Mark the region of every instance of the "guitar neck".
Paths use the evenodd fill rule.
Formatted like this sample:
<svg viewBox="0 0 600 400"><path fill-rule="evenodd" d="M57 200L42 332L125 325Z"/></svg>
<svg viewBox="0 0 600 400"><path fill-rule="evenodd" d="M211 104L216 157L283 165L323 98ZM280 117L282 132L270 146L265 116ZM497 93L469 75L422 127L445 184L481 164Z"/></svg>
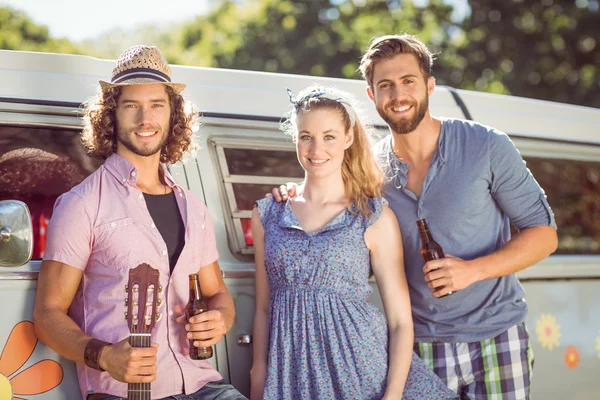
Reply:
<svg viewBox="0 0 600 400"><path fill-rule="evenodd" d="M151 400L151 383L128 383L128 393L127 400ZM151 347L151 334L131 334L129 338L129 344L133 347Z"/></svg>

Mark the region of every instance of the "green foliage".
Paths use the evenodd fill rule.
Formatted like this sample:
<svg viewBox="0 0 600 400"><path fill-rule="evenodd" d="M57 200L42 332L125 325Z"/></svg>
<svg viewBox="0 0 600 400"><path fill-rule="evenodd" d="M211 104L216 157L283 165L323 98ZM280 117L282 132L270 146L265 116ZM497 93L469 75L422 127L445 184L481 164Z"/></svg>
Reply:
<svg viewBox="0 0 600 400"><path fill-rule="evenodd" d="M31 51L40 51L62 53L81 54L80 50L66 39L54 39L49 37L48 29L44 26L40 26L35 24L23 13L7 7L0 7L0 49Z"/></svg>
<svg viewBox="0 0 600 400"><path fill-rule="evenodd" d="M425 40L440 44L449 39L443 24L449 24L452 9L439 0L430 2L426 10L419 9L409 2L400 7L399 3L375 1L341 1L319 0L308 1L292 0L255 0L242 3L225 0L207 16L198 18L184 27L182 45L186 51L193 51L205 56L201 64L217 67L353 78L360 78L357 70L361 55L373 37L394 32L416 32Z"/></svg>
<svg viewBox="0 0 600 400"><path fill-rule="evenodd" d="M361 55L375 36L404 32L414 34L424 41L437 56L434 72L438 83L461 88L523 96L600 107L600 13L597 0L510 0L494 2L487 0L464 0L471 8L464 20L453 19L453 9L448 0L431 0L421 7L408 0L220 0L211 12L179 25L149 26L129 32L116 31L76 45L64 40L49 37L47 28L33 23L23 14L8 8L0 8L0 48L69 53L81 53L104 58L116 58L125 47L140 43L157 45L171 63L189 65L350 78L361 78L357 70Z"/></svg>
<svg viewBox="0 0 600 400"><path fill-rule="evenodd" d="M600 16L597 1L547 0L530 1L516 0L493 2L485 0L470 0L471 14L462 25L470 40L458 49L457 56L467 61L461 68L453 68L450 74L450 84L464 88L495 92L499 91L516 95L591 106L600 107Z"/></svg>

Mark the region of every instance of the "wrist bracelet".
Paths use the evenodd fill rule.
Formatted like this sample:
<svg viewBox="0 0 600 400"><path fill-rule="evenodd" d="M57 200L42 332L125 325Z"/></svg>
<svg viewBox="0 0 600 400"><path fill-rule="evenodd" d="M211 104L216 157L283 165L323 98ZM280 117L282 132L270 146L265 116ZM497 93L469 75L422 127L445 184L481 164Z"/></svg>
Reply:
<svg viewBox="0 0 600 400"><path fill-rule="evenodd" d="M99 365L99 357L102 350L105 346L110 345L110 343L96 339L92 338L86 345L84 353L84 358L85 364L89 367L101 371L105 371Z"/></svg>

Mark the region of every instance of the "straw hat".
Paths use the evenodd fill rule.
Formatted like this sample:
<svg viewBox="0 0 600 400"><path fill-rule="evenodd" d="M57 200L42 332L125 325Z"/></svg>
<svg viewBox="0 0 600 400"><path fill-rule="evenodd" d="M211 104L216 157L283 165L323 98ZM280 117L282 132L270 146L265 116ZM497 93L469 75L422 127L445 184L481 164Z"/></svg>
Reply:
<svg viewBox="0 0 600 400"><path fill-rule="evenodd" d="M125 50L120 56L113 70L111 81L109 82L101 80L99 82L103 91L116 86L126 85L162 83L174 89L176 93L181 92L187 85L179 83L171 83L171 71L166 60L158 48L153 46L135 45Z"/></svg>

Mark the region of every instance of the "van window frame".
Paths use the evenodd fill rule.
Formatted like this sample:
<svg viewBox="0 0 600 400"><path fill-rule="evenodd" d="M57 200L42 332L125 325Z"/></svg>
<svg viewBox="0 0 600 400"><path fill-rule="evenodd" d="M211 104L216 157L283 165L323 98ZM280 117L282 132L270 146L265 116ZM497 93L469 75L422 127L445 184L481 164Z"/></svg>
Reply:
<svg viewBox="0 0 600 400"><path fill-rule="evenodd" d="M224 218L231 254L245 259L254 253L253 247L246 244L240 218L251 218L251 210L238 210L232 184L236 183L257 184L271 184L275 187L285 182L298 182L302 179L290 177L239 175L230 175L224 148L288 151L295 152L295 146L291 141L262 135L253 138L230 135L212 135L207 141L217 172L217 178ZM541 139L515 134L508 134L524 158L532 158L600 162L600 145L587 143L579 143ZM600 254L561 254L551 256L541 262L539 268L528 268L518 273L519 277L525 279L555 279L600 277ZM389 133L382 127L378 127L376 134L379 139ZM262 127L269 131L268 127Z"/></svg>
<svg viewBox="0 0 600 400"><path fill-rule="evenodd" d="M218 184L223 211L227 213L224 219L228 238L232 254L246 256L254 254L254 247L246 244L241 219L251 218L252 210L238 210L237 203L233 187L234 183L253 184L272 184L274 188L285 182L299 182L303 178L293 177L249 175L232 174L230 173L225 154L225 149L235 149L283 151L287 151L295 155L295 146L291 140L268 138L249 138L229 136L211 136L207 141L218 171Z"/></svg>

